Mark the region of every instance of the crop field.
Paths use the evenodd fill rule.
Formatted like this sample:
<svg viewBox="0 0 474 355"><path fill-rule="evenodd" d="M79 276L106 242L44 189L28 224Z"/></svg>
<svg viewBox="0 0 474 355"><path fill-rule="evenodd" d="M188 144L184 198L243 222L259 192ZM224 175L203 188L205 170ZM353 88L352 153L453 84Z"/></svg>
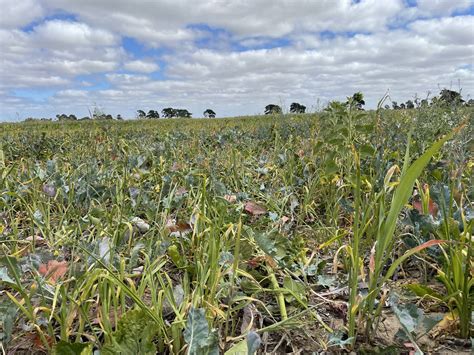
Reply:
<svg viewBox="0 0 474 355"><path fill-rule="evenodd" d="M31 122L0 125L0 349L7 354L38 353L75 354L242 354L334 352L353 351L371 353L472 352L474 279L473 242L474 208L473 159L474 115L473 108L431 106L408 110L364 111L334 103L321 113L259 116L228 119L179 119L121 121Z"/></svg>

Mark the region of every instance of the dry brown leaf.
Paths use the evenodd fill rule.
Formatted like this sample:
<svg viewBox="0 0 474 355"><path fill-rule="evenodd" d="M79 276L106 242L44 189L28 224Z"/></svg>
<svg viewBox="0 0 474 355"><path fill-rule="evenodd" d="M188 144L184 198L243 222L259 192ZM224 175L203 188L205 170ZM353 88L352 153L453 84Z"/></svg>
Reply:
<svg viewBox="0 0 474 355"><path fill-rule="evenodd" d="M30 236L26 238L25 239L25 240L30 242L34 242L35 246L39 246L47 244L46 243L45 239L42 237L37 235L35 236Z"/></svg>
<svg viewBox="0 0 474 355"><path fill-rule="evenodd" d="M224 197L225 200L230 203L235 203L237 199L236 195L232 195L226 194Z"/></svg>
<svg viewBox="0 0 474 355"><path fill-rule="evenodd" d="M40 264L38 271L41 275L46 277L53 285L66 274L68 269L67 262L63 261L59 262L55 260L51 260L46 264Z"/></svg>
<svg viewBox="0 0 474 355"><path fill-rule="evenodd" d="M257 216L266 214L267 212L266 208L254 202L250 201L247 201L244 207L245 212L246 212L254 216Z"/></svg>
<svg viewBox="0 0 474 355"><path fill-rule="evenodd" d="M428 212L434 217L436 217L438 213L439 208L437 204L431 199L430 198L428 205ZM423 208L422 203L420 200L416 200L412 202L412 206L422 214L423 214Z"/></svg>

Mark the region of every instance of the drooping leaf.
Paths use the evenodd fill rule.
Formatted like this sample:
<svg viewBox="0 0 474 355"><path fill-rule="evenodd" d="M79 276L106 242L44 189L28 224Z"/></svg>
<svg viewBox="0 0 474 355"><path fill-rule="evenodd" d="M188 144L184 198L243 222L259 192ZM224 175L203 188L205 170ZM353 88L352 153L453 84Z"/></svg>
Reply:
<svg viewBox="0 0 474 355"><path fill-rule="evenodd" d="M256 353L262 342L260 337L257 332L251 331L247 336L246 342L248 351L247 353L248 355L252 355Z"/></svg>
<svg viewBox="0 0 474 355"><path fill-rule="evenodd" d="M435 298L440 301L444 298L438 293L434 290L428 286L419 284L409 284L405 286L407 288L415 294L416 296L421 297L429 296Z"/></svg>
<svg viewBox="0 0 474 355"><path fill-rule="evenodd" d="M298 303L299 303L304 306L307 306L306 289L304 285L300 282L292 279L291 277L287 276L284 279L283 284L284 288L291 292L284 296L287 302L292 302L295 298Z"/></svg>

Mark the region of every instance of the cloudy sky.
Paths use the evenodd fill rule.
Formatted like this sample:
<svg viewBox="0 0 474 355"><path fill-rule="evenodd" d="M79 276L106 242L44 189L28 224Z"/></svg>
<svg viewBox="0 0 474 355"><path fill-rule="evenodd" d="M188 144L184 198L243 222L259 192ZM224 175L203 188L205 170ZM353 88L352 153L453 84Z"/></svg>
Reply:
<svg viewBox="0 0 474 355"><path fill-rule="evenodd" d="M87 115L89 108L97 105L108 113L134 118L136 110L161 109L168 106L188 109L198 118L206 108L213 108L219 116L228 116L261 113L268 102L287 106L295 100L313 110L330 99L343 99L356 91L363 91L371 108L388 89L392 99L399 102L437 92L444 87L458 90L461 85L464 98L474 94L474 0L137 0L0 0L0 120L12 121L30 116L39 117L53 117L57 113Z"/></svg>

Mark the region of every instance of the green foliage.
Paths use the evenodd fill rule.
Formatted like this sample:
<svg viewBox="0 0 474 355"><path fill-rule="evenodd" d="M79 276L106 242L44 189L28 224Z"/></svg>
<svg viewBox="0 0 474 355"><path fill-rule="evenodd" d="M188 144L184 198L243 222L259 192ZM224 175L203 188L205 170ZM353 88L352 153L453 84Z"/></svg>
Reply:
<svg viewBox="0 0 474 355"><path fill-rule="evenodd" d="M95 350L136 352L181 353L188 351L216 351L217 336L223 352L245 340L248 349L255 350L262 334L269 332L272 339L287 336L296 350L299 339L319 351L329 351L352 344L353 339L334 334L325 321L337 317L349 329L345 309L336 308L348 299L334 292L349 284L357 290L363 273L375 292L352 299L355 332L361 334L360 326L377 320L378 305L385 304L381 291L401 264L409 274L413 254L429 263L417 263L427 281L415 291L422 297L433 283L433 274L445 275L445 290L438 287L430 298L455 310L465 309L468 258L472 195L472 157L469 146L473 131L471 123L434 154L417 180L431 186L431 197L439 206L439 216L426 215L409 205L413 184L406 179L409 168L400 177L409 130L413 130L410 154L416 162L436 141L439 135L449 132L472 113L467 107L428 106L406 111L360 111L355 104L331 103L325 112L315 115L276 115L214 120L177 120L28 122L2 125L0 142L0 255L0 305L8 304L15 313L6 320L15 335L7 344L7 352L34 337L41 352L51 352L59 346L81 350L78 344L87 339ZM443 207L440 196L449 196L440 186L447 185L453 180L452 200ZM382 234L389 238L383 254L371 250L377 238L382 246ZM378 273L371 274L371 257L382 260ZM48 274L48 264L62 266L60 274ZM392 202L399 207L389 215L396 229L386 227ZM317 296L329 292L331 303ZM373 308L365 302L375 294ZM297 328L299 336L293 339L291 328ZM267 351L274 351L275 344L267 343ZM397 192L403 186L409 194ZM195 331L205 335L194 338Z"/></svg>
<svg viewBox="0 0 474 355"><path fill-rule="evenodd" d="M59 341L54 347L52 351L52 355L92 355L92 351L93 347L92 344L76 343L70 343L63 341Z"/></svg>
<svg viewBox="0 0 474 355"><path fill-rule="evenodd" d="M187 354L191 355L206 354L219 354L217 343L217 339L214 333L209 331L209 326L205 314L205 309L201 308L196 309L192 307L189 312L185 330L184 333L184 338L188 346Z"/></svg>
<svg viewBox="0 0 474 355"><path fill-rule="evenodd" d="M109 341L101 350L101 354L107 355L118 354L156 354L157 349L153 341L153 339L157 333L156 325L152 319L148 317L146 313L141 310L130 310L118 321L117 330L112 333Z"/></svg>

